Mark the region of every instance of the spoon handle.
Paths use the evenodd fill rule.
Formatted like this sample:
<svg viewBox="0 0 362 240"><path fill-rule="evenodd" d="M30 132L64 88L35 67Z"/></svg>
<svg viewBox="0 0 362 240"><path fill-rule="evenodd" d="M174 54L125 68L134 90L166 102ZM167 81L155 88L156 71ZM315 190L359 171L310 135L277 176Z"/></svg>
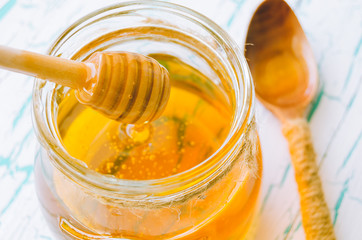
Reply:
<svg viewBox="0 0 362 240"><path fill-rule="evenodd" d="M54 82L66 86L76 89L78 89L82 87L87 77L90 68L84 63L74 61L56 57L49 56L23 50L16 49L0 45L0 68L36 77Z"/></svg>
<svg viewBox="0 0 362 240"><path fill-rule="evenodd" d="M324 195L320 178L318 172L318 166L316 162L316 156L312 142L310 128L306 120L301 118L297 119L289 120L283 123L283 133L287 140L288 140L291 157L295 173L295 178L297 183L300 196L300 205L303 225L307 240L317 240L322 239L329 240L336 239L334 233L333 226L328 207L325 201Z"/></svg>

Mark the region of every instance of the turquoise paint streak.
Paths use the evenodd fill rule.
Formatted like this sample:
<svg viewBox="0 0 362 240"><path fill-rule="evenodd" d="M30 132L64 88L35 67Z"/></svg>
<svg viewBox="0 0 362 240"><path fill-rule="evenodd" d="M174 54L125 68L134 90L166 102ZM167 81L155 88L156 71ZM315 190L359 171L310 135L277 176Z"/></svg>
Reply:
<svg viewBox="0 0 362 240"><path fill-rule="evenodd" d="M345 167L351 158L351 156L352 156L362 137L362 131L361 131L354 143L347 155L337 173L337 174Z"/></svg>
<svg viewBox="0 0 362 240"><path fill-rule="evenodd" d="M33 96L29 96L26 100L25 102L21 108L18 113L15 117L14 121L13 122L12 128L14 129L17 125L19 121L23 116L25 111L30 105L32 97Z"/></svg>
<svg viewBox="0 0 362 240"><path fill-rule="evenodd" d="M13 150L10 154L11 155L6 157L4 156L0 156L0 166L4 166L8 169L10 168L11 162L11 157L9 156L12 156L14 152ZM0 176L0 180L2 177L4 176Z"/></svg>
<svg viewBox="0 0 362 240"><path fill-rule="evenodd" d="M12 164L15 164L15 160L17 159L25 145L28 141L33 132L34 131L30 130L23 139L18 146L16 152L14 151L7 157L0 156L0 166L6 166L8 174L9 173L12 177L14 174L14 172L19 173L23 172L26 174L25 178L21 183L16 189L14 194L13 195L10 200L0 212L0 216L4 214L6 212L13 202L17 197L25 185L29 183L29 179L33 171L33 166L31 165L20 167L16 166L14 170L12 168Z"/></svg>
<svg viewBox="0 0 362 240"><path fill-rule="evenodd" d="M311 103L311 108L307 116L307 120L309 123L311 119L318 107L321 101L322 97L324 94L324 84L323 86L322 84L321 89L318 94L315 98L312 104Z"/></svg>
<svg viewBox="0 0 362 240"><path fill-rule="evenodd" d="M22 189L26 184L29 184L29 180L31 175L33 171L33 165L30 165L22 167L17 167L16 170L17 174L18 173L24 172L26 175L24 179L21 183L17 188L15 192L8 203L6 205L1 211L0 214L0 216L4 214L7 211L14 201L18 196Z"/></svg>
<svg viewBox="0 0 362 240"><path fill-rule="evenodd" d="M302 4L306 4L307 5L311 3L311 1L309 0L298 0L296 4L295 3L294 11L299 10L297 9L301 8Z"/></svg>
<svg viewBox="0 0 362 240"><path fill-rule="evenodd" d="M239 12L241 8L245 1L246 0L241 0L236 2L234 1L236 3L236 7L233 13L229 19L226 26L228 27L226 28L230 28L235 19L235 18Z"/></svg>
<svg viewBox="0 0 362 240"><path fill-rule="evenodd" d="M260 209L260 213L262 213L271 194L275 187L280 188L282 187L285 182L286 179L288 175L291 165L292 164L288 164L287 167L286 167L281 180L278 184L272 184L270 185L266 194L263 200L262 205Z"/></svg>
<svg viewBox="0 0 362 240"><path fill-rule="evenodd" d="M338 169L337 174L338 175L343 168L347 165L353 154L353 153L359 144L360 141L362 137L362 131L361 131L358 136L353 145L348 153L346 157L342 163L341 167ZM359 92L361 86L362 80L360 81L359 81L356 92L353 94L347 106L346 105L346 110L349 111L352 107Z"/></svg>
<svg viewBox="0 0 362 240"><path fill-rule="evenodd" d="M350 179L348 179L344 182L343 187L343 188L338 199L336 204L334 208L335 212L333 222L334 226L336 222L339 214L339 210L345 197L345 193L346 194L348 190L348 186L349 182Z"/></svg>
<svg viewBox="0 0 362 240"><path fill-rule="evenodd" d="M294 231L295 232L296 232L301 228L302 224L302 222L300 221Z"/></svg>
<svg viewBox="0 0 362 240"><path fill-rule="evenodd" d="M329 151L330 147L336 138L337 133L340 131L342 125L344 124L346 117L348 114L357 96L361 86L362 81L359 81L358 85L356 88L356 90L351 97L342 115L341 119L338 123L337 126L333 132L331 137L328 142L327 146L323 154L322 153L322 158L320 164L320 168L323 164L325 159L326 158Z"/></svg>
<svg viewBox="0 0 362 240"><path fill-rule="evenodd" d="M362 205L362 199L361 199L354 197L349 197L350 200L355 201L360 204Z"/></svg>
<svg viewBox="0 0 362 240"><path fill-rule="evenodd" d="M356 90L352 96L347 106L347 109L351 109L352 106L355 101L356 98L359 92L361 86L362 80L362 78L361 78L357 85Z"/></svg>
<svg viewBox="0 0 362 240"><path fill-rule="evenodd" d="M356 47L353 55L353 59L348 72L343 88L343 92L346 89L350 81L352 74L352 73L354 69L357 56L360 51L362 43L362 37L360 37L360 40Z"/></svg>
<svg viewBox="0 0 362 240"><path fill-rule="evenodd" d="M14 149L7 157L3 156L0 156L0 166L4 166L7 168L7 172L12 176L15 175L12 173L14 173L13 169L11 167L12 164L14 164L16 159L17 159L21 152L25 144L33 133L33 132L31 129L25 136L16 149L16 152ZM2 175L1 177L3 177Z"/></svg>
<svg viewBox="0 0 362 240"><path fill-rule="evenodd" d="M285 235L284 239L294 239L295 232L296 234L301 227L302 225L302 221L301 223L300 219L297 225L293 231L294 232L289 232ZM297 220L298 215L299 217L299 211L292 223L291 225L292 227Z"/></svg>
<svg viewBox="0 0 362 240"><path fill-rule="evenodd" d="M41 235L40 237L39 235L40 239L51 240L52 240L52 238L48 236Z"/></svg>
<svg viewBox="0 0 362 240"><path fill-rule="evenodd" d="M10 0L1 8L0 9L0 20L5 17L8 12L13 8L16 2L16 0Z"/></svg>
<svg viewBox="0 0 362 240"><path fill-rule="evenodd" d="M284 232L284 235L288 235L288 234L290 231L292 227L292 224L289 224L286 228Z"/></svg>

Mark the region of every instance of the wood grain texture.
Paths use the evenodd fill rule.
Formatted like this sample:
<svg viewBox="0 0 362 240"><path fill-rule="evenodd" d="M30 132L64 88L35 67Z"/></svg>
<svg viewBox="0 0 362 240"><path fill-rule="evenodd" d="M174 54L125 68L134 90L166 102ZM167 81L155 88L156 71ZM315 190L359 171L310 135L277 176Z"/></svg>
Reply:
<svg viewBox="0 0 362 240"><path fill-rule="evenodd" d="M296 13L310 42L317 61L321 83L319 92L311 107L308 119L310 124L326 200L331 209L337 239L349 240L362 239L362 229L360 225L362 218L362 110L362 54L361 17L362 1L348 0L289 0L288 2ZM33 163L37 142L32 130L31 117L31 99L32 83L26 77L0 70L0 240L53 239L41 214L34 188ZM286 142L283 138L278 121L260 104L256 104L257 118L264 159L261 205L258 213L259 223L256 239L261 240L277 239L304 240L304 234L299 213L299 200ZM60 33L73 22L89 12L100 7L105 1L89 0L85 6L84 1L29 0L0 0L0 44L44 53ZM261 1L249 0L190 0L174 1L196 10L211 18L230 33L238 43L244 42L248 24L252 14ZM109 4L117 1L109 0Z"/></svg>
<svg viewBox="0 0 362 240"><path fill-rule="evenodd" d="M88 106L96 110L111 119L130 124L142 124L147 121L152 121L158 118L164 112L170 93L170 82L169 75L166 69L159 64L155 59L139 54L127 52L95 52L85 63L92 64L95 68L95 75L87 78L83 87L77 89L76 94L77 99L83 104Z"/></svg>

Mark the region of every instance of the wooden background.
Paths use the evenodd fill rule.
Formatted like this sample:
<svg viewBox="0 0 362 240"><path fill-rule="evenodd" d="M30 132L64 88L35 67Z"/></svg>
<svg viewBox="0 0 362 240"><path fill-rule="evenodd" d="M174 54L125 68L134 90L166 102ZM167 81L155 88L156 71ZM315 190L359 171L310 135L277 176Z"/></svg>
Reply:
<svg viewBox="0 0 362 240"><path fill-rule="evenodd" d="M289 0L288 2L295 11L313 48L318 65L321 84L319 93L312 106L308 116L311 126L322 179L338 239L349 240L362 240L362 58L362 0ZM31 116L31 96L33 83L31 78L0 70L0 240L28 240L53 239L41 214L34 188L33 165L37 142L32 129ZM300 240L305 238L299 213L298 195L286 143L281 134L278 121L258 103L256 107L256 113L264 157L264 169L260 208L258 212L259 220L256 239L260 240L279 239ZM0 0L0 44L45 53L49 46L66 27L84 15L102 6L111 4L118 1L76 0ZM242 48L249 20L261 0L173 0L205 14L229 32Z"/></svg>

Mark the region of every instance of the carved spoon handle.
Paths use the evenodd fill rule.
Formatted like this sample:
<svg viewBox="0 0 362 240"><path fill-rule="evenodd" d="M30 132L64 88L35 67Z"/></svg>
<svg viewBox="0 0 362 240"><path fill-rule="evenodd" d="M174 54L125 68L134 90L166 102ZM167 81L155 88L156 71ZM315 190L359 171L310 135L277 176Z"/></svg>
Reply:
<svg viewBox="0 0 362 240"><path fill-rule="evenodd" d="M307 240L331 240L336 239L334 234L333 225L330 216L329 210L324 197L321 181L318 172L318 167L316 161L316 156L311 139L310 127L305 119L300 118L298 119L288 120L283 123L283 133L287 140L288 140L291 157L295 173L295 178L297 183L300 196L300 205L303 225Z"/></svg>

